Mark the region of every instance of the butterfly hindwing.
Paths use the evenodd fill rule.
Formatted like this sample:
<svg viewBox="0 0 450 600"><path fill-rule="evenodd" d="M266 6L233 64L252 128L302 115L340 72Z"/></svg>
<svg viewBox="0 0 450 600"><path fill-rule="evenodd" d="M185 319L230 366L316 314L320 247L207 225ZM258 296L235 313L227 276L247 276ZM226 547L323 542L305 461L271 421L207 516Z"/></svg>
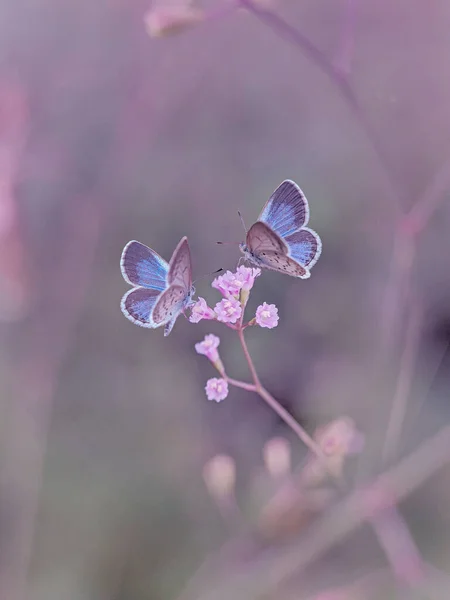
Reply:
<svg viewBox="0 0 450 600"><path fill-rule="evenodd" d="M122 253L120 265L123 277L131 285L154 289L160 291L164 290L167 284L167 277L169 270L169 264L163 259L152 249L137 241L133 240L126 245Z"/></svg>
<svg viewBox="0 0 450 600"><path fill-rule="evenodd" d="M152 316L152 312L157 301L161 293L157 290L142 288L133 288L124 295L121 302L121 309L124 315L132 322L142 327L150 328L154 328L158 326L153 320Z"/></svg>
<svg viewBox="0 0 450 600"><path fill-rule="evenodd" d="M294 259L284 254L274 251L265 251L259 256L260 264L266 268L280 272L297 278L306 279L310 277L310 272L306 269Z"/></svg>
<svg viewBox="0 0 450 600"><path fill-rule="evenodd" d="M294 182L290 180L284 180L273 193L264 207L258 219L264 222L281 237L286 237L303 227L308 223L309 217L309 207L307 199L298 185Z"/></svg>
<svg viewBox="0 0 450 600"><path fill-rule="evenodd" d="M322 250L322 243L320 238L316 232L308 228L304 228L285 238L285 242L287 243L289 250L289 256L291 257L305 267L312 268L319 258Z"/></svg>
<svg viewBox="0 0 450 600"><path fill-rule="evenodd" d="M183 287L176 285L171 285L161 294L157 301L153 310L152 317L157 326L165 324L173 318L179 315L186 299L186 292Z"/></svg>

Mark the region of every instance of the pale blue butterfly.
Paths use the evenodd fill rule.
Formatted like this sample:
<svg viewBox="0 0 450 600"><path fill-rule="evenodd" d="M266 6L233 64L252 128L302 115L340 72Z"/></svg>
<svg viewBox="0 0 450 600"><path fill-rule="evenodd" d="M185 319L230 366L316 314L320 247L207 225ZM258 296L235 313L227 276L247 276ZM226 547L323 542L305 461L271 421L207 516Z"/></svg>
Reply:
<svg viewBox="0 0 450 600"><path fill-rule="evenodd" d="M296 277L305 279L310 277L310 271L320 256L322 249L322 243L317 233L306 226L309 219L309 207L307 199L298 185L290 180L284 180L274 192L265 205L256 223L251 226L246 235L246 242L240 243L240 249L247 260L255 266L270 269Z"/></svg>
<svg viewBox="0 0 450 600"><path fill-rule="evenodd" d="M123 250L120 264L123 277L131 285L136 286L124 295L121 302L121 310L128 319L137 325L148 328L156 328L164 325L164 336L169 335L179 315L192 304L191 298L195 291L192 282L192 271L190 250L187 237L183 237L178 244L173 253L169 264L153 250L137 241L130 241Z"/></svg>

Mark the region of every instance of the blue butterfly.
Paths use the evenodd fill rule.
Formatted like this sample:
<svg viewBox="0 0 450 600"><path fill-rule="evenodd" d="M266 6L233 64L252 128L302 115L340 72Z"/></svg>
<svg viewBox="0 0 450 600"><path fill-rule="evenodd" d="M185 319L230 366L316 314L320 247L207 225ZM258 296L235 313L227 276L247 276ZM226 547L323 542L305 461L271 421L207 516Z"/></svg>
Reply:
<svg viewBox="0 0 450 600"><path fill-rule="evenodd" d="M246 235L246 242L242 242L239 246L245 257L248 261L256 266L273 270L303 279L310 278L310 270L319 259L322 249L322 243L317 233L306 226L309 219L309 207L307 199L297 184L290 180L284 180L274 192L265 205L256 223L251 226Z"/></svg>
<svg viewBox="0 0 450 600"><path fill-rule="evenodd" d="M121 302L121 310L128 319L137 325L148 328L156 328L164 325L164 336L169 335L179 315L192 304L192 296L195 292L192 282L192 270L190 250L187 237L183 237L178 244L173 253L169 264L153 250L137 241L130 241L123 250L120 264L123 277L131 285L135 286L124 295Z"/></svg>

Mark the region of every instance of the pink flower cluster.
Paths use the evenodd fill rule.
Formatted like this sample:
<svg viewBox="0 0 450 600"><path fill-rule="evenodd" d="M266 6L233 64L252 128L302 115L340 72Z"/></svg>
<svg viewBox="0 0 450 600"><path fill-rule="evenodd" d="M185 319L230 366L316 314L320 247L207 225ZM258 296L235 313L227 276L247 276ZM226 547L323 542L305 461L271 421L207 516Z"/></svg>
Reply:
<svg viewBox="0 0 450 600"><path fill-rule="evenodd" d="M229 271L213 280L212 287L219 290L224 297L234 296L235 297L239 297L241 290L250 291L254 284L256 278L261 274L261 270L258 268L250 268L243 266L239 266L235 274Z"/></svg>
<svg viewBox="0 0 450 600"><path fill-rule="evenodd" d="M210 320L217 320L224 323L229 323L234 325L242 316L243 305L245 306L246 300L249 292L253 286L256 278L260 275L261 270L257 268L250 268L243 266L239 266L235 273L228 271L224 274L219 276L213 280L212 287L221 292L223 299L217 303L213 309L208 306L204 298L199 297L196 303L192 306L189 320L193 323L197 323L203 319ZM276 326L278 322L277 310L275 306L264 304L258 308L256 316L256 321L260 326L271 328ZM245 300L242 296L242 293L246 295Z"/></svg>
<svg viewBox="0 0 450 600"><path fill-rule="evenodd" d="M215 320L226 324L230 327L240 330L255 324L265 328L275 328L278 324L278 310L276 306L265 302L257 308L255 317L247 323L243 323L243 315L249 295L257 277L261 274L261 269L239 266L235 272L227 271L213 280L212 287L216 289L222 294L223 298L213 308L209 307L205 299L200 296L191 308L190 322L197 323L203 320ZM232 381L225 375L225 370L218 351L220 340L217 336L210 334L205 336L204 340L195 344L196 352L207 357L222 376L219 380L215 378L208 380L205 390L209 400L221 401L228 395L228 381Z"/></svg>

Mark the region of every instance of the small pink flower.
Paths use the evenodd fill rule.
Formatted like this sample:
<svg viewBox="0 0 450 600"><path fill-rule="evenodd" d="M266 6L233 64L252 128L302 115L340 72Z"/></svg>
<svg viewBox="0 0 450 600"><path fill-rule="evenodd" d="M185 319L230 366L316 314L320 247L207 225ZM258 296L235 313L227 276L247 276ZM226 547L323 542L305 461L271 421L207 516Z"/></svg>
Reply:
<svg viewBox="0 0 450 600"><path fill-rule="evenodd" d="M191 310L191 314L188 320L192 323L197 323L203 319L215 319L215 314L213 310L208 306L204 298L199 297L196 303L192 306Z"/></svg>
<svg viewBox="0 0 450 600"><path fill-rule="evenodd" d="M235 323L240 317L242 312L242 308L240 302L234 297L230 296L230 297L222 299L219 303L217 303L214 309L218 320L225 323Z"/></svg>
<svg viewBox="0 0 450 600"><path fill-rule="evenodd" d="M212 378L207 381L205 388L208 400L214 400L217 402L219 402L227 397L228 393L228 384L226 380L222 378Z"/></svg>
<svg viewBox="0 0 450 600"><path fill-rule="evenodd" d="M242 285L242 284L236 274L231 272L232 271L227 271L225 274L221 275L214 279L212 283L212 287L220 291L224 297L234 296L238 298Z"/></svg>
<svg viewBox="0 0 450 600"><path fill-rule="evenodd" d="M256 322L260 327L271 328L277 327L279 318L278 315L278 311L277 307L273 304L268 304L265 302L257 308L256 313Z"/></svg>
<svg viewBox="0 0 450 600"><path fill-rule="evenodd" d="M239 266L236 272L236 277L238 281L239 281L241 285L241 289L248 291L253 287L255 279L261 274L261 270L258 268L251 268L243 266Z"/></svg>
<svg viewBox="0 0 450 600"><path fill-rule="evenodd" d="M217 361L219 357L217 349L220 343L220 338L212 334L208 334L210 335L206 335L203 341L195 344L195 349L198 354L204 355L213 363Z"/></svg>

